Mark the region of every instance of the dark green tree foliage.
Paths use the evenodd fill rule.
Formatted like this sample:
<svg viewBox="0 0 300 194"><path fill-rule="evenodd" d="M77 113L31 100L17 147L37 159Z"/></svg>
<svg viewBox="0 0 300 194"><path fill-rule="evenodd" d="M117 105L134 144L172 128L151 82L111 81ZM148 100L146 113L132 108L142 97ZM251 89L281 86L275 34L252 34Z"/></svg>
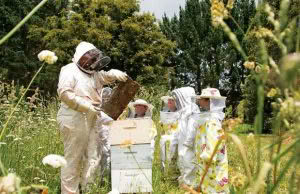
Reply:
<svg viewBox="0 0 300 194"><path fill-rule="evenodd" d="M154 17L149 14L138 14L139 6L138 1L134 0L122 1L124 0L100 0L96 1L88 0L75 0L70 10L66 10L60 13L56 16L48 17L42 25L31 25L29 38L34 44L37 50L48 49L54 51L58 57L58 63L47 66L45 82L53 84L55 90L60 67L71 62L75 49L79 42L86 41L93 43L93 44L112 58L109 68L116 68L127 72L133 79L137 79L141 84L152 85L166 85L168 76L167 70L164 66L168 57L173 55L174 43L166 38L160 30Z"/></svg>
<svg viewBox="0 0 300 194"><path fill-rule="evenodd" d="M33 72L38 69L37 56L36 57L37 51L31 41L27 38L29 26L32 24L42 24L45 20L46 17L50 16L55 15L60 12L63 8L67 6L68 0L56 0L54 1L49 1L31 17L25 25L20 29L7 41L1 46L0 51L0 78L8 80L14 80L18 81L23 84L30 81ZM0 39L4 36L28 14L40 1L34 0L1 0L0 3Z"/></svg>
<svg viewBox="0 0 300 194"><path fill-rule="evenodd" d="M235 49L231 42L221 29L213 27L211 23L210 6L210 0L205 0L201 1L197 0L187 0L185 7L180 9L179 17L170 18L164 17L160 25L163 31L169 39L176 41L177 45L176 54L171 60L175 67L175 76L178 80L173 80L173 85L193 85L199 93L202 89L209 86L220 88L223 94L228 96L229 104L236 106L241 97L241 91L240 86L248 72L242 65L243 61L241 56ZM248 28L252 18L255 13L255 6L254 1L244 0L236 1L232 11L232 15L236 23L230 18L226 21L241 42L244 34Z"/></svg>

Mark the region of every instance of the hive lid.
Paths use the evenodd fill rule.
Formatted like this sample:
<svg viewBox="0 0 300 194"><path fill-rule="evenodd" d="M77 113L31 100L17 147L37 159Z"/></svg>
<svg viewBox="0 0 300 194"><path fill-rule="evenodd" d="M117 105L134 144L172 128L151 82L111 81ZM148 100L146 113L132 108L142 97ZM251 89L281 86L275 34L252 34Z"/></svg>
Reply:
<svg viewBox="0 0 300 194"><path fill-rule="evenodd" d="M113 145L120 145L129 140L130 141L134 144L138 144L149 143L151 142L151 138L152 124L153 123L152 119L148 118L145 118L141 119L130 119L113 121L110 127L110 133L109 140L112 146Z"/></svg>

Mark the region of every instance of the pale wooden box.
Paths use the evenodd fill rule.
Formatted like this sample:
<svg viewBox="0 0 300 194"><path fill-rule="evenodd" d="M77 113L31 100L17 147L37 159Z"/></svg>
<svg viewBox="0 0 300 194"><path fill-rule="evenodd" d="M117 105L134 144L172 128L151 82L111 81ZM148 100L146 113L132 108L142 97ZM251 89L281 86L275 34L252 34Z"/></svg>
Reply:
<svg viewBox="0 0 300 194"><path fill-rule="evenodd" d="M110 137L109 138L111 145L111 174L112 188L118 189L119 193L152 193L152 171L151 140L150 136L152 128L152 119L127 119L125 120L120 120L114 121L111 125ZM129 140L134 143L129 147L125 147L121 145L125 140Z"/></svg>

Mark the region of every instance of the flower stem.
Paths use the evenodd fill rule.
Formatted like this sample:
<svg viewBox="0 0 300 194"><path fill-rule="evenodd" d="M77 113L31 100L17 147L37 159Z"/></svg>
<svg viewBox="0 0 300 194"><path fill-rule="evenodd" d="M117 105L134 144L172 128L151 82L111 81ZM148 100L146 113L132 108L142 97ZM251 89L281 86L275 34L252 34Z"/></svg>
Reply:
<svg viewBox="0 0 300 194"><path fill-rule="evenodd" d="M42 69L44 67L45 63L45 61L43 64L38 70L31 80L25 91L24 91L22 95L19 99L17 103L11 112L5 124L4 125L3 129L2 129L0 137L0 142L2 138L5 133L6 130L9 122L12 117L13 114L16 110L18 106L28 90L31 85L36 77Z"/></svg>
<svg viewBox="0 0 300 194"><path fill-rule="evenodd" d="M18 23L13 29L0 40L0 45L2 44L12 36L23 24L24 26L24 24L36 11L45 4L48 0L44 0L42 1L27 15L26 16L23 20Z"/></svg>

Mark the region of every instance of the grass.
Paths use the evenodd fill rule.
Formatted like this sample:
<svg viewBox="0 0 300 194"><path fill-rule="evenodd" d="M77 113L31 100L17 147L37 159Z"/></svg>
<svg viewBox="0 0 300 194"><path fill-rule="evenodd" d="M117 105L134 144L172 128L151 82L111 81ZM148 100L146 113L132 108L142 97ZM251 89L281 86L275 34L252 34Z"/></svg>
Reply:
<svg viewBox="0 0 300 194"><path fill-rule="evenodd" d="M46 108L39 106L33 109L27 104L23 104L14 115L10 123L8 132L0 145L0 157L6 168L9 172L15 172L22 178L22 185L39 184L43 184L49 187L49 193L60 193L60 170L48 166L44 166L41 161L43 157L49 154L58 154L63 155L63 147L56 122L57 103L54 101ZM174 164L168 175L164 175L161 170L159 155L159 147L156 143L155 159L153 162L153 188L155 194L183 194L186 192L180 189L176 180L178 173ZM229 176L230 179L238 173L245 174L241 158L237 149L233 143L228 140ZM240 134L239 136L246 148L250 165L255 170L254 162L256 159L256 145L255 140L249 142L246 134ZM106 193L110 191L110 183L107 176L105 178L104 183L100 188L98 184L94 185L91 193ZM263 147L272 143L272 135L265 136L255 137L255 139L260 138ZM276 193L287 193L287 180L283 180ZM5 115L10 104L8 103L0 109L3 117L0 117L2 122L6 119ZM262 150L262 160L268 160L268 150ZM287 177L292 173L289 171ZM280 162L285 163L284 159Z"/></svg>

